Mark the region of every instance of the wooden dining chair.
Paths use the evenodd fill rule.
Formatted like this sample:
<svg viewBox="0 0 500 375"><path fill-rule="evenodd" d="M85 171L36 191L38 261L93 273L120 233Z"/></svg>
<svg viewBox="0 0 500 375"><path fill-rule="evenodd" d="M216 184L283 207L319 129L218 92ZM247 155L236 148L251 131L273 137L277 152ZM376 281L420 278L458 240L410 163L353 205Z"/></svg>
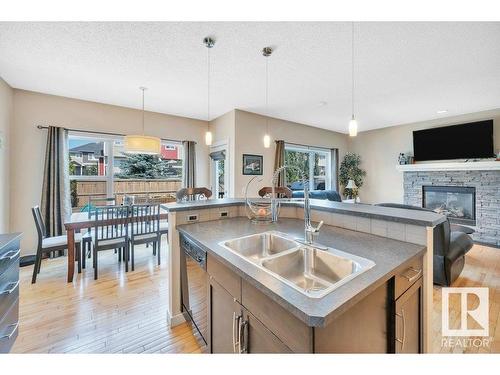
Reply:
<svg viewBox="0 0 500 375"><path fill-rule="evenodd" d="M34 219L38 237L37 249L32 278L32 284L36 283L36 280L41 268L41 262L44 254L52 253L58 251L63 251L68 249L67 236L65 235L48 237L46 227L41 214L39 206L34 206L32 209L32 214ZM78 273L81 273L82 265L81 261L82 257L82 241L87 238L88 234L83 235L79 233L75 233L75 258L78 263Z"/></svg>
<svg viewBox="0 0 500 375"><path fill-rule="evenodd" d="M98 253L101 251L118 249L119 257L124 259L126 272L128 272L129 237L129 206L102 206L96 208L93 229L93 255L94 279L97 280L98 276Z"/></svg>
<svg viewBox="0 0 500 375"><path fill-rule="evenodd" d="M290 188L286 187L275 187L275 194L279 197L292 198L292 191ZM258 193L260 197L266 198L270 198L272 195L272 187L264 187L260 189Z"/></svg>
<svg viewBox="0 0 500 375"><path fill-rule="evenodd" d="M144 204L142 205L134 205L130 207L131 211L131 217L132 221L131 228L130 244L131 254L131 266L132 272L135 268L135 245L148 244L152 244L153 248L153 254L157 256L159 266L161 261L160 250L161 235L160 232L160 204Z"/></svg>

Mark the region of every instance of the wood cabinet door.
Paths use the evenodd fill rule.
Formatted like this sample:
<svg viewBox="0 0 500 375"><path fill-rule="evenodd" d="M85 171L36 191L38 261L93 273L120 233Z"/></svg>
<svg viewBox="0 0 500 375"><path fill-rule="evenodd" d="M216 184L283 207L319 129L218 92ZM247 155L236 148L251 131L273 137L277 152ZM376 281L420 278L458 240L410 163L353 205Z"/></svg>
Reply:
<svg viewBox="0 0 500 375"><path fill-rule="evenodd" d="M239 320L242 320L242 307L229 293L211 277L209 284L209 345L211 353L235 353L236 349L236 344Z"/></svg>
<svg viewBox="0 0 500 375"><path fill-rule="evenodd" d="M396 353L422 353L422 279L420 278L417 282L396 300L395 309L395 349Z"/></svg>
<svg viewBox="0 0 500 375"><path fill-rule="evenodd" d="M244 310L241 332L241 348L243 353L291 353L291 350L277 337L268 329L254 316L245 309Z"/></svg>

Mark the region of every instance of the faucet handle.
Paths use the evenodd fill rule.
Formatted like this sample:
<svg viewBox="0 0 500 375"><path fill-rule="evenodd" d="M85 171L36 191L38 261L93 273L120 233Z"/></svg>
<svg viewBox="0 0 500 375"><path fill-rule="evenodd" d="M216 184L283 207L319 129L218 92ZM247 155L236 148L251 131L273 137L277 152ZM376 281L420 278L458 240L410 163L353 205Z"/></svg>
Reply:
<svg viewBox="0 0 500 375"><path fill-rule="evenodd" d="M312 228L314 233L318 233L323 225L324 223L324 221L320 221L317 227L313 228L315 227Z"/></svg>

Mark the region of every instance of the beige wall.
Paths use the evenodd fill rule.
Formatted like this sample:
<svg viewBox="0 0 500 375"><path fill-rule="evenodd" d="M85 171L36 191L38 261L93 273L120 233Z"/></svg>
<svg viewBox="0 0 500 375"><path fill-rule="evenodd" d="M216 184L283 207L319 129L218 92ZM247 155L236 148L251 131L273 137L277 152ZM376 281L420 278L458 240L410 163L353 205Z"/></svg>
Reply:
<svg viewBox="0 0 500 375"><path fill-rule="evenodd" d="M24 231L22 243L22 255L32 254L36 248L36 233L30 209L34 204L40 204L43 168L43 158L47 131L37 129L36 125L51 125L93 131L103 131L124 134L141 133L141 111L133 109L43 94L21 90L14 90L14 121L11 131L11 159L13 163L10 173L11 181L11 206L16 210L11 210L10 231ZM146 112L146 133L152 135L175 140L193 140L197 142L197 184L206 185L208 180L207 162L208 150L204 142L204 134L207 126L207 122L157 113Z"/></svg>
<svg viewBox="0 0 500 375"><path fill-rule="evenodd" d="M0 78L0 233L5 233L9 231L10 201L9 191L10 191L9 175L10 171L10 129L13 116L13 90L7 83Z"/></svg>
<svg viewBox="0 0 500 375"><path fill-rule="evenodd" d="M487 111L452 117L443 118L435 120L391 127L358 133L357 137L349 138L349 151L359 153L362 158L362 167L368 172L363 186L360 191L360 197L363 202L368 203L395 202L403 203L403 173L396 171L397 159L400 152L413 154L413 143L412 132L416 130L488 119L494 119L494 136L495 152L500 151L500 109Z"/></svg>
<svg viewBox="0 0 500 375"><path fill-rule="evenodd" d="M211 121L210 122L210 129L213 134L213 148L217 147L222 144L226 144L228 153L227 157L229 160L229 169L230 174L229 181L229 185L226 189L228 194L227 197L234 197L234 192L235 174L231 172L234 171L235 160L233 156L235 153L235 110L233 110ZM210 180L210 189L214 190L214 181ZM210 160L209 161L209 172L211 167Z"/></svg>
<svg viewBox="0 0 500 375"><path fill-rule="evenodd" d="M235 152L234 156L235 164L235 182L234 193L236 197L243 197L245 187L252 176L246 176L242 174L242 154L252 154L263 155L263 164L264 170L262 182L254 183L249 190L250 196L256 196L259 189L263 186L270 186L273 172L274 172L275 140L283 140L287 142L319 147L332 148L338 148L341 159L347 150L347 135L288 121L273 118L269 118L269 130L273 142L269 149L264 148L263 143L263 137L266 131L266 117L256 114L239 110L235 110L235 123L236 127L235 140Z"/></svg>

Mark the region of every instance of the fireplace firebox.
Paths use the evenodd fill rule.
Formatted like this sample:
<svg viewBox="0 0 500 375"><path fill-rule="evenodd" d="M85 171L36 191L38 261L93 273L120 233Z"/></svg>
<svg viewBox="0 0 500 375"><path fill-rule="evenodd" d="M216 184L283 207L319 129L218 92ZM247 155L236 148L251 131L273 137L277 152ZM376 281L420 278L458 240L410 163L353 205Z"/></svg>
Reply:
<svg viewBox="0 0 500 375"><path fill-rule="evenodd" d="M476 192L474 187L450 186L422 186L422 207L430 209L447 216L450 222L468 225L476 225L476 205L475 198Z"/></svg>

